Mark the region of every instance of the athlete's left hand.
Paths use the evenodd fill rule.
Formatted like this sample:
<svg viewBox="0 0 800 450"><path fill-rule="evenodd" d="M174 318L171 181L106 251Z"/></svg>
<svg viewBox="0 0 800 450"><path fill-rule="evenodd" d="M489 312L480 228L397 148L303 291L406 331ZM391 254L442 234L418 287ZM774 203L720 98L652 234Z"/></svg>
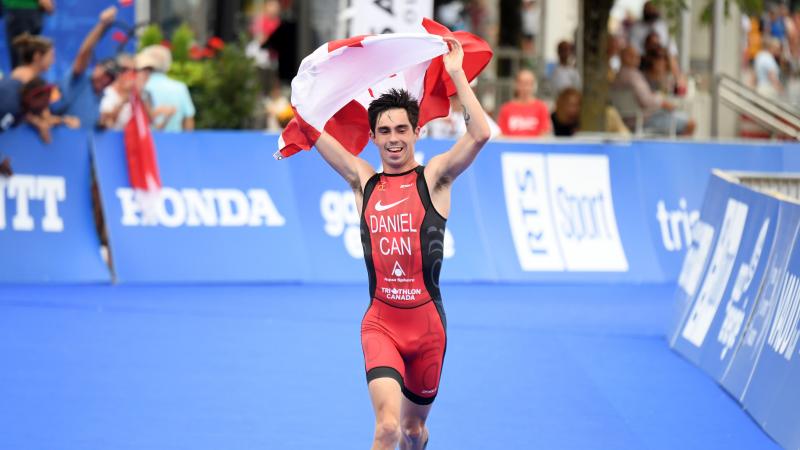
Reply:
<svg viewBox="0 0 800 450"><path fill-rule="evenodd" d="M443 56L443 60L446 71L450 74L462 70L462 66L464 53L461 43L456 39L452 37L445 37L442 39L448 44L449 52Z"/></svg>

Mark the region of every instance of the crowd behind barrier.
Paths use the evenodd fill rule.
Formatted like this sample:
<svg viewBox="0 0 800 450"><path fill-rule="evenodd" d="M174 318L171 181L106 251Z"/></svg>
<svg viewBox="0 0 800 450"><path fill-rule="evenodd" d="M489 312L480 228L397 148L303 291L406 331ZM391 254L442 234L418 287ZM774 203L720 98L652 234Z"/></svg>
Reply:
<svg viewBox="0 0 800 450"><path fill-rule="evenodd" d="M312 151L281 162L270 159L278 135L253 132L199 132L188 134L155 133L163 189L158 196L141 195L130 189L122 135L115 132L94 133L60 130L54 145L42 146L30 129L18 129L0 136L0 146L15 164L15 176L3 178L0 207L0 241L4 247L0 276L3 282L54 280L81 282L112 278L102 263L97 231L92 225L90 160L98 183L114 281L123 282L362 282L364 273L358 217L350 188ZM710 169L789 171L800 168L796 145L781 143L748 144L659 142L653 141L607 143L491 141L471 168L457 180L444 250L443 281L494 282L668 282L677 279L683 256L692 239ZM63 198L35 186L20 192L19 180L28 177L60 177L65 185ZM417 143L417 155L423 163L449 147L453 141L425 139ZM63 230L51 231L42 228L55 218L64 222ZM37 224L34 230L14 226L29 217ZM377 155L370 146L362 154L375 165ZM76 260L78 253L89 261Z"/></svg>
<svg viewBox="0 0 800 450"><path fill-rule="evenodd" d="M670 333L670 342L675 350L700 367L722 385L783 448L800 448L800 410L796 407L800 401L800 386L796 381L800 375L800 358L797 353L800 313L800 251L795 244L800 228L800 204L754 191L716 171L709 184L693 237L691 249L685 260L678 282L675 320Z"/></svg>

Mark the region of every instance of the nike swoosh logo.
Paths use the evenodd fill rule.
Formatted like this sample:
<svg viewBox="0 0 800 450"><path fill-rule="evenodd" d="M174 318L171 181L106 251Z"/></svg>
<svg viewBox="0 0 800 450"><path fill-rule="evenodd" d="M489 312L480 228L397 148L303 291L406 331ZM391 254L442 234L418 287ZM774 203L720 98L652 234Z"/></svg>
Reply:
<svg viewBox="0 0 800 450"><path fill-rule="evenodd" d="M375 207L376 211L380 212L385 211L398 205L402 203L408 199L408 197L405 198L401 200L387 205L383 205L380 200L376 203Z"/></svg>

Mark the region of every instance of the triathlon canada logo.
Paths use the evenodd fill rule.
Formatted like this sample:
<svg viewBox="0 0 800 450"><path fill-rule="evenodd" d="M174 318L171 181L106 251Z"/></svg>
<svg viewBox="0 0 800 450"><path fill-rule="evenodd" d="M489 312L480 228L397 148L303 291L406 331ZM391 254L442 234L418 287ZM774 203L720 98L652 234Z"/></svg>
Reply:
<svg viewBox="0 0 800 450"><path fill-rule="evenodd" d="M392 274L396 277L400 278L401 277L405 277L406 275L405 271L404 271L399 262L400 261L395 261L394 268L393 266Z"/></svg>
<svg viewBox="0 0 800 450"><path fill-rule="evenodd" d="M8 227L8 219L10 218L10 230L28 232L36 230L38 223L42 231L59 233L64 231L64 221L59 212L59 203L66 201L66 182L64 177L20 174L15 174L9 177L0 176L0 232Z"/></svg>

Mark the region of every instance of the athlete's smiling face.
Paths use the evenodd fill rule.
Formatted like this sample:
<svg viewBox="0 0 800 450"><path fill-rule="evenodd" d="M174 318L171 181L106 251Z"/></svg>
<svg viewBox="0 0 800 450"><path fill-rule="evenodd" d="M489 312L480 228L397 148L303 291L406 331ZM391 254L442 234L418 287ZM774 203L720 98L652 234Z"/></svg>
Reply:
<svg viewBox="0 0 800 450"><path fill-rule="evenodd" d="M417 164L414 159L414 146L420 131L419 127L413 128L405 109L398 108L385 111L378 116L375 127L375 131L370 133L371 138L380 151L381 158L385 173L401 173L414 168Z"/></svg>

